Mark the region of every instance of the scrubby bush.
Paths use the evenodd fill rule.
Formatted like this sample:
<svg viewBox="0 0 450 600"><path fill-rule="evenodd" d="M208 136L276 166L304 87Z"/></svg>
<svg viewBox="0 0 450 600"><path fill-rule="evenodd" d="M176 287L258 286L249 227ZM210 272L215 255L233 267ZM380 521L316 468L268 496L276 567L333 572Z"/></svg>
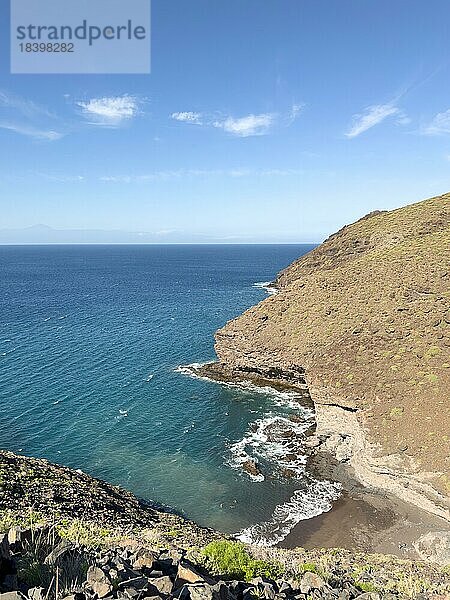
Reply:
<svg viewBox="0 0 450 600"><path fill-rule="evenodd" d="M217 574L228 577L231 579L242 579L248 581L258 576L262 576L275 579L281 575L283 571L281 565L263 560L257 560L251 557L242 543L222 540L212 542L203 549L202 554L209 568Z"/></svg>
<svg viewBox="0 0 450 600"><path fill-rule="evenodd" d="M56 530L61 539L66 539L78 545L82 545L91 548L100 547L117 541L117 535L115 538L112 531L102 526L79 519L74 519L70 520L63 520L57 525Z"/></svg>

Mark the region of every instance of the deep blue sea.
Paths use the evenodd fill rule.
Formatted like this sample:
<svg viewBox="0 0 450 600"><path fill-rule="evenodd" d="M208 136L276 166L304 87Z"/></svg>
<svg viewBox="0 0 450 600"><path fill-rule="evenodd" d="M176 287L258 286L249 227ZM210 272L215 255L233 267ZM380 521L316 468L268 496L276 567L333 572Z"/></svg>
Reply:
<svg viewBox="0 0 450 600"><path fill-rule="evenodd" d="M0 246L0 447L68 465L127 488L143 498L167 505L201 524L229 532L241 532L242 538L270 544L282 539L298 520L327 510L335 490L327 482L317 482L305 473L300 447L294 447L290 431L300 435L311 422L313 415L294 395L243 387L227 386L187 376L179 366L214 360L214 331L268 294L259 283L272 280L281 269L313 247L305 245L244 245L150 246ZM248 458L257 459L262 475L250 477L241 467Z"/></svg>

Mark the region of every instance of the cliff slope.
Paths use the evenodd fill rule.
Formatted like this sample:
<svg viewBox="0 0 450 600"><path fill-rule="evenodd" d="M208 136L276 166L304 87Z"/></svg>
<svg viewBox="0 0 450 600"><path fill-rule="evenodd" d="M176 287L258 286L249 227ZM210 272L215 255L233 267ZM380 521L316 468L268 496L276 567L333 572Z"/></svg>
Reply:
<svg viewBox="0 0 450 600"><path fill-rule="evenodd" d="M305 373L311 396L316 405L319 420L323 417L327 427L333 429L361 427L357 445L371 456L371 467L377 462L379 475L384 467L412 475L419 481L432 482L442 495L438 500L448 516L448 505L444 499L450 495L450 417L449 413L450 383L450 193L392 211L372 213L332 235L324 243L280 273L276 282L279 291L228 324L216 334L216 352L221 366L234 374L253 370L275 373Z"/></svg>
<svg viewBox="0 0 450 600"><path fill-rule="evenodd" d="M252 547L229 540L217 532L199 527L193 523L149 505L124 490L80 472L42 460L0 451L0 600L137 600L141 599L164 600L175 598L182 600L254 600L258 598L285 600L332 600L338 597L350 600L386 600L414 598L441 600L449 598L450 586L447 567L436 553L424 556L429 562L405 560L390 556L349 551L342 549L289 550Z"/></svg>

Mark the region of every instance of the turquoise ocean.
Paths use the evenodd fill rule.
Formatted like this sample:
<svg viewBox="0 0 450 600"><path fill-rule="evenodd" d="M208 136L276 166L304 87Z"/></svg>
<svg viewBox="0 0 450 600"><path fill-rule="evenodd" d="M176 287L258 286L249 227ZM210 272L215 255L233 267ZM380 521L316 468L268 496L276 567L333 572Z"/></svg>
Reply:
<svg viewBox="0 0 450 600"><path fill-rule="evenodd" d="M316 480L306 472L301 444L303 434L312 423L313 413L295 394L251 387L223 385L190 376L186 365L214 360L214 331L268 295L265 286L280 270L313 247L309 245L139 245L130 246L0 246L0 447L64 464L130 489L138 496L170 508L202 524L263 544L273 544L282 540L297 522L329 509L337 491L334 485ZM252 477L241 467L247 459L257 460L262 474Z"/></svg>

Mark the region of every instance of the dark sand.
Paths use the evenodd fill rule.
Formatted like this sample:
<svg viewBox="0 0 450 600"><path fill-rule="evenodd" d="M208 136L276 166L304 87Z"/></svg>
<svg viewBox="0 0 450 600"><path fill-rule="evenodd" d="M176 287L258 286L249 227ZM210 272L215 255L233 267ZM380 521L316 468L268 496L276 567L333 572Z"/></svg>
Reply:
<svg viewBox="0 0 450 600"><path fill-rule="evenodd" d="M422 535L430 531L450 530L450 524L444 520L394 498L361 487L350 491L344 491L343 495L335 503L331 511L305 521L301 521L278 546L285 548L304 547L308 549L340 547L365 552L391 554L404 558L419 559L412 543Z"/></svg>

